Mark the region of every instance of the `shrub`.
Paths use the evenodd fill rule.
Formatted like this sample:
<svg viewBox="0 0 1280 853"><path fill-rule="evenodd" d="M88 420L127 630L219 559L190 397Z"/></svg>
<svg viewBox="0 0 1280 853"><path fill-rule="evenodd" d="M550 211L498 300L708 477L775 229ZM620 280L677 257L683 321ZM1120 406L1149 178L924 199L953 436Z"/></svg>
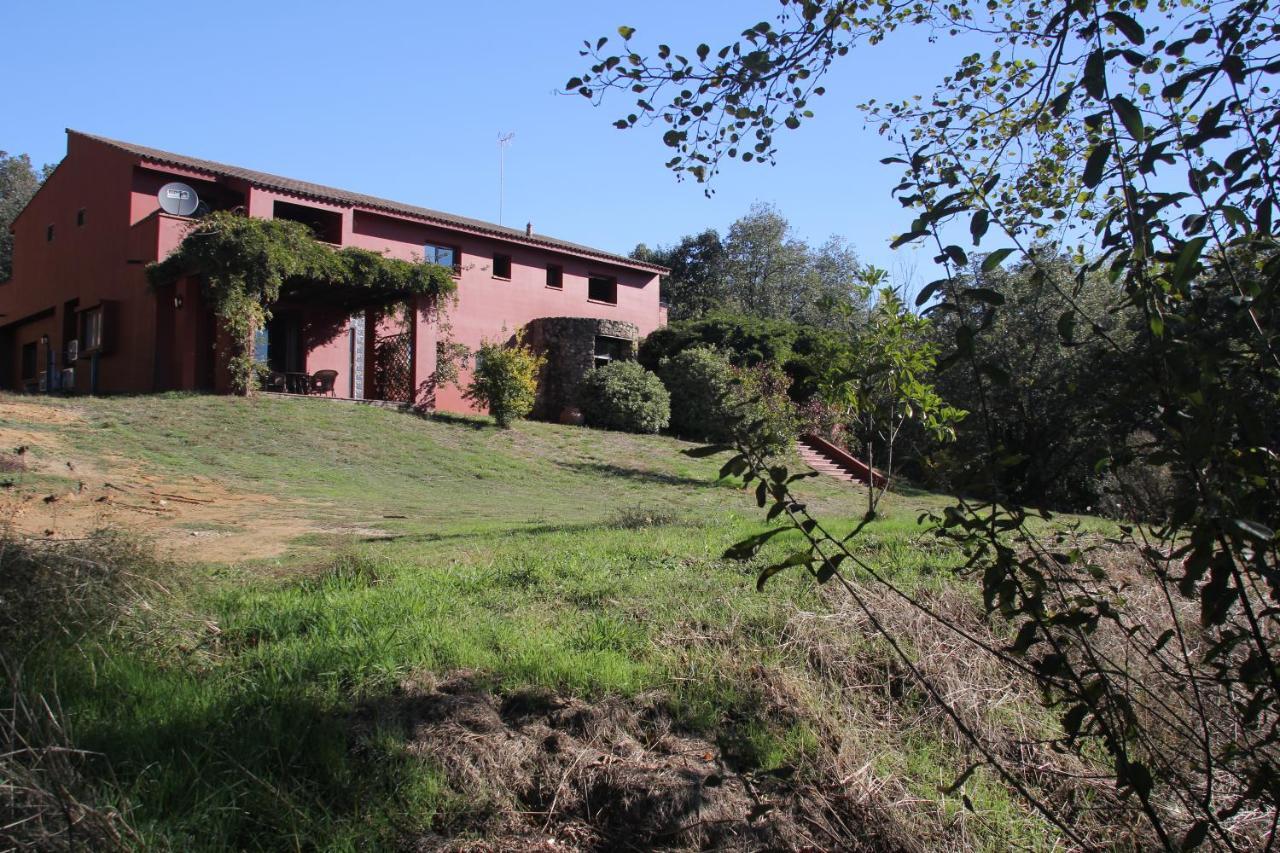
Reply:
<svg viewBox="0 0 1280 853"><path fill-rule="evenodd" d="M691 348L713 348L722 353L734 366L752 366L766 362L781 367L790 378L792 399L802 400L816 391L814 366L811 362L815 352L837 345L840 338L836 332L786 320L720 314L693 320L680 320L653 332L640 343L637 360L648 369L658 370L663 362Z"/></svg>
<svg viewBox="0 0 1280 853"><path fill-rule="evenodd" d="M801 430L802 422L796 407L789 395L792 380L783 369L773 364L763 363L752 366L733 369L734 383L731 389L729 404L735 409L731 414L749 425L754 424L753 434L768 453L777 454L787 449Z"/></svg>
<svg viewBox="0 0 1280 853"><path fill-rule="evenodd" d="M477 355L472 379L464 395L467 400L484 405L500 427L507 428L513 421L527 416L535 402L538 375L546 359L523 344L521 336L517 335L514 345L508 346L496 342L484 341Z"/></svg>
<svg viewBox="0 0 1280 853"><path fill-rule="evenodd" d="M670 394L672 430L682 437L696 440L719 441L729 439L731 425L729 415L728 400L734 377L733 369L724 354L708 347L692 347L664 360L659 369L659 376Z"/></svg>
<svg viewBox="0 0 1280 853"><path fill-rule="evenodd" d="M658 377L635 362L623 360L595 368L587 373L579 387L579 402L588 423L594 426L639 433L655 433L668 426L671 411L669 394Z"/></svg>

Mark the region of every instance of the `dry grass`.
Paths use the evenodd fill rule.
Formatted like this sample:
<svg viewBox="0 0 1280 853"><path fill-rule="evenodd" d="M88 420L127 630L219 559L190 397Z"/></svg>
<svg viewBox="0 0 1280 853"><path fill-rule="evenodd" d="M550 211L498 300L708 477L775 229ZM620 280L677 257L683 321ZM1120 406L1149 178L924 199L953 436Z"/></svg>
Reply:
<svg viewBox="0 0 1280 853"><path fill-rule="evenodd" d="M113 850L134 846L138 839L120 810L103 802L109 769L99 756L73 747L56 695L28 689L23 676L25 666L43 666L42 653L49 644L76 643L88 634L108 627L139 602L138 587L155 583L148 578L153 563L145 547L105 532L81 542L51 544L0 540L0 840L0 850Z"/></svg>
<svg viewBox="0 0 1280 853"><path fill-rule="evenodd" d="M403 728L412 752L442 767L453 785L470 798L460 824L417 840L417 850L525 850L552 849L611 850L920 849L892 812L828 785L792 779L785 774L737 770L714 742L681 732L673 722L664 693L648 693L628 700L612 699L593 704L543 691L520 691L497 697L472 675L461 673L437 684L430 678L406 684L399 694L364 709L360 726Z"/></svg>
<svg viewBox="0 0 1280 853"><path fill-rule="evenodd" d="M117 850L135 846L138 840L127 820L116 808L101 804L99 792L87 782L82 766L98 757L71 747L61 710L44 697L26 698L17 674L9 670L2 680L8 685L0 712L0 850Z"/></svg>

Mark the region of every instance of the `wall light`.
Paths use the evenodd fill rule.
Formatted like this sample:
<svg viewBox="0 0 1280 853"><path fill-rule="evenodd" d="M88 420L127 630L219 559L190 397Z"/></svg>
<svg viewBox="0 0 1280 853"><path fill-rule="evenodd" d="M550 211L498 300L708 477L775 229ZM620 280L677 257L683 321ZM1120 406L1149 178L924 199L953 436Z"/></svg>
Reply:
<svg viewBox="0 0 1280 853"><path fill-rule="evenodd" d="M183 296L180 294L174 296L174 305L175 309L181 309L183 306Z"/></svg>

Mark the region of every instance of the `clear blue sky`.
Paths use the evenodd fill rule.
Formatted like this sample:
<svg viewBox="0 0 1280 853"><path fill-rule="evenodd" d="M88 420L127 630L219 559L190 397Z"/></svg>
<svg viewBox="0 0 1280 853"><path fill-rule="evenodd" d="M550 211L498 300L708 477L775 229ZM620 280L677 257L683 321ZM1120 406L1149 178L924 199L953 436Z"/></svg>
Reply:
<svg viewBox="0 0 1280 853"><path fill-rule="evenodd" d="M782 137L779 166L726 165L709 200L694 182L678 183L662 165L668 154L657 129L618 131L610 124L631 105L625 94L601 108L554 90L586 67L577 53L583 39L614 33L619 24L635 26L637 44L720 45L750 23L776 15L776 0L647 0L643 3L585 2L284 2L165 2L8 3L0 70L5 92L0 149L29 153L37 163L56 162L64 154L66 127L490 220L498 219L498 132L517 134L507 153L505 223L625 253L638 242L668 243L709 226L723 230L756 200L777 203L801 236L817 242L834 233L850 239L865 260L900 273L913 262L887 250L891 236L905 230L911 218L889 195L899 173L878 161L893 151L853 107L857 102L927 93L959 57L962 45L913 33L875 48L855 51L833 72L813 122ZM928 275L928 258L919 258L919 275Z"/></svg>

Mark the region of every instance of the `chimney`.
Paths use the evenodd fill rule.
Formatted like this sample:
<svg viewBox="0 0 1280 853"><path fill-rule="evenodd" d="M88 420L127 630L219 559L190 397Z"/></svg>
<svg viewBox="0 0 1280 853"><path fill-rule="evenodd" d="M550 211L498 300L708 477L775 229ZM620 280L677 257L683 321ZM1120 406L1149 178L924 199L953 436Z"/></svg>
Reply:
<svg viewBox="0 0 1280 853"><path fill-rule="evenodd" d="M532 223L528 222L526 225L526 236L532 236L533 231L532 228Z"/></svg>

